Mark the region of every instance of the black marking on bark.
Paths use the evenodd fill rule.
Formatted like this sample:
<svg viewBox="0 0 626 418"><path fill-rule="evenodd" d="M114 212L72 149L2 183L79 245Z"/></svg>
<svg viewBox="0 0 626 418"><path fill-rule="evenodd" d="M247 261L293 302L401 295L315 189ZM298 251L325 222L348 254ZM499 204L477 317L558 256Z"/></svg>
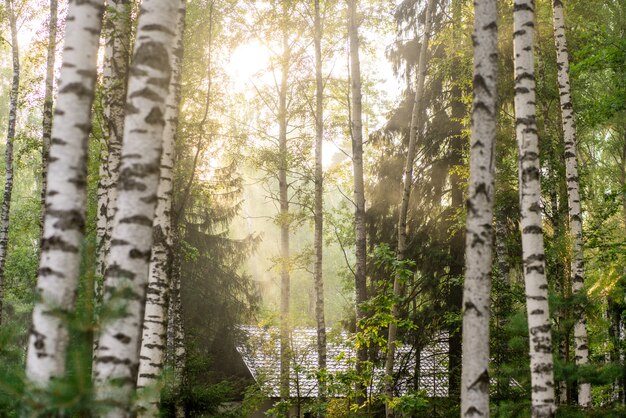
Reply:
<svg viewBox="0 0 626 418"><path fill-rule="evenodd" d="M534 8L532 7L527 3L515 3L514 6L514 12L525 11L534 12Z"/></svg>
<svg viewBox="0 0 626 418"><path fill-rule="evenodd" d="M60 251L72 253L79 253L79 248L69 243L59 236L54 235L48 238L45 238L42 240L41 249L42 252L49 251Z"/></svg>
<svg viewBox="0 0 626 418"><path fill-rule="evenodd" d="M162 101L162 97L151 89L147 87L146 87L142 89L134 92L130 94L129 98L144 98L148 100L158 102Z"/></svg>
<svg viewBox="0 0 626 418"><path fill-rule="evenodd" d="M482 312L478 309L474 303L470 301L467 301L464 306L466 311L474 310L476 312L476 316L480 317L483 316Z"/></svg>
<svg viewBox="0 0 626 418"><path fill-rule="evenodd" d="M112 245L110 246L123 246L131 244L128 241L119 239L113 239L110 244Z"/></svg>
<svg viewBox="0 0 626 418"><path fill-rule="evenodd" d="M169 85L169 79L165 77L152 77L147 80L147 84L154 85L160 88L164 89L168 89Z"/></svg>
<svg viewBox="0 0 626 418"><path fill-rule="evenodd" d="M132 280L136 277L136 274L133 272L125 269L117 263L112 263L107 269L105 273L105 278L110 276L115 277L120 277Z"/></svg>
<svg viewBox="0 0 626 418"><path fill-rule="evenodd" d="M144 120L147 123L151 125L159 125L164 126L165 122L162 111L161 110L158 106L154 106Z"/></svg>
<svg viewBox="0 0 626 418"><path fill-rule="evenodd" d="M150 250L144 251L143 251L136 249L131 249L129 252L129 257L132 259L142 259L146 261L150 261L151 252Z"/></svg>
<svg viewBox="0 0 626 418"><path fill-rule="evenodd" d="M175 33L169 28L165 26L157 24L147 24L149 25L142 26L141 29L145 31L153 31L164 32L171 35L175 35Z"/></svg>
<svg viewBox="0 0 626 418"><path fill-rule="evenodd" d="M47 267L43 267L38 270L38 275L41 276L54 276L60 278L65 278L65 276L62 272L51 269L53 268Z"/></svg>
<svg viewBox="0 0 626 418"><path fill-rule="evenodd" d="M533 181L538 181L540 177L540 173L538 168L534 166L530 166L532 167L528 167L523 170L522 175L523 182L527 183Z"/></svg>
<svg viewBox="0 0 626 418"><path fill-rule="evenodd" d="M89 98L92 96L93 90L88 88L82 83L70 83L63 88L59 93L73 93L80 98Z"/></svg>
<svg viewBox="0 0 626 418"><path fill-rule="evenodd" d="M143 215L135 215L133 216L120 219L119 223L133 224L137 224L139 225L152 227L153 222L151 221L153 220L148 217Z"/></svg>
<svg viewBox="0 0 626 418"><path fill-rule="evenodd" d="M76 230L80 231L84 230L85 224L84 214L80 211L76 210L60 210L48 209L46 215L52 218L56 219L53 227L63 230Z"/></svg>
<svg viewBox="0 0 626 418"><path fill-rule="evenodd" d="M113 337L121 342L121 343L126 345L130 343L132 339L128 336L122 333L118 333L113 336Z"/></svg>
<svg viewBox="0 0 626 418"><path fill-rule="evenodd" d="M479 88L483 90L487 95L491 97L491 93L488 87L484 78L481 74L476 74L473 81L475 89Z"/></svg>
<svg viewBox="0 0 626 418"><path fill-rule="evenodd" d="M143 65L163 72L169 77L171 70L169 55L167 50L161 42L148 41L140 44L135 53L133 67L135 68ZM157 27L161 25L153 25Z"/></svg>
<svg viewBox="0 0 626 418"><path fill-rule="evenodd" d="M145 203L149 204L154 203L158 201L158 199L156 194L152 194L152 195L144 197L143 196L140 200Z"/></svg>

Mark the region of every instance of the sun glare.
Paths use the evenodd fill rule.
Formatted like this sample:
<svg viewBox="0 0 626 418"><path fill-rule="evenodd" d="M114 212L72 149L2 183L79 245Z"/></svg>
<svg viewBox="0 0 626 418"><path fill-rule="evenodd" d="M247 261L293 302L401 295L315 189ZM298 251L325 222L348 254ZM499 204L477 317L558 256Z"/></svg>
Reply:
<svg viewBox="0 0 626 418"><path fill-rule="evenodd" d="M249 88L249 84L257 77L263 77L263 71L268 67L270 54L267 48L258 41L252 41L238 46L233 52L227 67L227 72L236 90L242 90Z"/></svg>

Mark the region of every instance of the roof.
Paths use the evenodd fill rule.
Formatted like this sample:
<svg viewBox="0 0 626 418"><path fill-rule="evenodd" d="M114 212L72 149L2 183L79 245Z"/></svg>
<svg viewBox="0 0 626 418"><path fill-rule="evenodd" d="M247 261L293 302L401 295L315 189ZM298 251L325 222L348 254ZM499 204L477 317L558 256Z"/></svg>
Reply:
<svg viewBox="0 0 626 418"><path fill-rule="evenodd" d="M278 327L238 326L245 336L236 348L256 382L260 384L269 397L279 398L280 350ZM291 350L293 355L290 376L290 396L304 398L318 396L318 385L316 375L318 370L317 345L317 333L315 328L299 327L291 331ZM429 397L446 397L448 393L448 375L447 371L448 353L447 335L441 334L438 338L420 352L419 389L424 390ZM333 335L327 330L328 335L327 350L327 369L329 376L328 390L332 396L334 387L335 396L341 396L341 378L353 369L355 354L350 334L344 331ZM396 392L402 395L415 385L412 377L416 362L416 351L409 345L400 345L397 350L395 369L397 379ZM379 367L374 369L371 385L372 393L380 393L382 389L383 368Z"/></svg>

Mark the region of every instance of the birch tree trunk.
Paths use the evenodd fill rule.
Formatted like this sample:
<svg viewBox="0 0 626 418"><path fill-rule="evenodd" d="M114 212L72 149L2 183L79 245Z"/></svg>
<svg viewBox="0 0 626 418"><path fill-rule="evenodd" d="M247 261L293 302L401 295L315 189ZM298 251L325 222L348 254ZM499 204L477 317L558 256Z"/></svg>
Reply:
<svg viewBox="0 0 626 418"><path fill-rule="evenodd" d="M463 341L461 399L461 417L488 417L490 413L489 406L489 373L490 347L489 342L491 277L493 250L493 226L495 159L495 148L497 128L497 71L498 67L497 26L497 7L496 0L476 0L474 4L474 96L472 112L472 129L470 163L470 174L467 207L466 263L463 299Z"/></svg>
<svg viewBox="0 0 626 418"><path fill-rule="evenodd" d="M322 69L322 51L321 47L323 32L320 8L320 0L315 0L314 4L315 58L316 88L316 110L315 114L316 122L315 157L315 201L314 214L315 222L314 243L315 253L314 274L315 296L315 313L317 328L318 371L325 371L327 364L326 341L326 331L324 305L324 285L322 273L323 261L323 157L324 113L324 87ZM326 396L325 379L318 379L319 395L321 399Z"/></svg>
<svg viewBox="0 0 626 418"><path fill-rule="evenodd" d="M131 0L111 0L108 4L103 30L105 39L103 71L103 111L105 122L105 132L102 137L100 159L98 188L97 192L98 206L96 226L97 249L96 276L94 283L95 323L99 322L99 306L102 299L102 287L101 282L105 273L106 259L110 251L113 220L116 211L117 189L123 136L130 49L131 15ZM97 329L94 338L93 359L94 363L97 356L99 340L99 332Z"/></svg>
<svg viewBox="0 0 626 418"><path fill-rule="evenodd" d="M52 129L46 198L46 208L37 286L38 300L34 307L26 364L27 377L34 383L44 385L54 378L62 377L65 371L65 357L68 341L68 331L64 318L73 310L78 283L81 249L85 223L87 141L91 126L91 112L96 76L97 54L104 6L103 2L69 2L66 22L64 51L55 114L55 122Z"/></svg>
<svg viewBox="0 0 626 418"><path fill-rule="evenodd" d="M416 74L416 86L409 132L409 141L403 177L403 192L400 204L398 227L397 260L402 262L405 258L407 247L407 220L408 208L413 180L413 169L416 151L416 143L420 124L419 117L422 111L422 98L427 70L427 56L431 32L432 16L435 0L428 0L425 18L423 38L421 45L418 64L418 70ZM387 417L393 417L394 413L389 403L392 399L394 394L394 385L393 372L395 356L397 335L397 322L399 311L398 302L402 295L402 286L401 279L397 273L393 281L394 300L391 310L391 319L389 324L385 368L385 388L386 402L385 409Z"/></svg>
<svg viewBox="0 0 626 418"><path fill-rule="evenodd" d="M532 389L532 417L554 417L556 410L553 369L551 327L548 302L548 287L545 271L545 260L541 208L540 172L538 138L536 122L536 108L533 45L534 35L534 0L515 0L514 5L515 100L516 126L519 154L520 199L523 259L523 270L526 287L526 295L530 341L530 361Z"/></svg>
<svg viewBox="0 0 626 418"><path fill-rule="evenodd" d="M6 0L6 6L8 13L11 36L12 68L13 73L11 90L10 94L9 115L5 153L5 182L2 205L0 211L0 324L2 321L2 316L4 297L5 268L8 248L8 239L10 223L10 211L13 183L13 142L15 137L20 76L19 48L18 42L16 16L12 0Z"/></svg>
<svg viewBox="0 0 626 418"><path fill-rule="evenodd" d="M127 83L130 52L131 12L131 0L111 0L107 9L107 15L104 29L105 35L105 44L103 74L103 102L106 130L105 141L102 145L100 172L100 179L98 187L98 210L97 227L98 247L97 276L103 277L106 264L106 258L110 250L113 221L116 209L117 187L121 157L121 150L123 139ZM97 301L101 296L101 291L98 287L95 292Z"/></svg>
<svg viewBox="0 0 626 418"><path fill-rule="evenodd" d="M55 79L54 74L56 58L57 34L58 8L57 0L50 0L49 36L48 41L46 69L45 90L42 125L42 181L41 200L40 233L43 237L43 229L45 209L45 195L47 186L48 172L48 164L50 148L53 116L53 104L54 100L53 93L54 83Z"/></svg>
<svg viewBox="0 0 626 418"><path fill-rule="evenodd" d="M364 177L363 162L363 137L361 75L359 51L358 16L358 0L348 0L348 31L350 55L351 101L351 119L352 154L354 182L355 222L356 249L355 284L356 295L355 304L357 331L363 331L360 327L360 321L366 317L362 304L367 300L366 273L366 236L365 213ZM367 348L359 346L357 350L356 369L357 375L361 375L363 371L363 364L367 359ZM361 405L364 401L364 386L358 382L356 387L357 397L357 404Z"/></svg>
<svg viewBox="0 0 626 418"><path fill-rule="evenodd" d="M160 400L159 393L155 389L162 371L165 353L167 326L167 307L169 296L172 242L171 218L172 204L172 188L175 140L178 123L179 106L181 97L181 69L183 49L183 37L185 18L185 1L180 2L174 43L176 47L170 58L172 71L169 92L167 98L164 117L165 123L159 185L157 191L157 202L153 231L154 243L150 263L146 304L144 317L137 384L138 388L151 388L144 395L144 410L139 413L140 417L153 417L158 415Z"/></svg>
<svg viewBox="0 0 626 418"><path fill-rule="evenodd" d="M290 339L289 322L290 300L290 264L289 260L290 254L290 225L289 202L287 177L288 163L287 130L287 94L289 74L290 50L288 34L287 9L287 2L282 2L283 12L283 49L281 66L282 70L279 97L278 121L279 125L279 165L278 169L279 191L281 247L280 268L281 281L280 326L280 392L281 401L289 399L290 365Z"/></svg>
<svg viewBox="0 0 626 418"><path fill-rule="evenodd" d="M152 229L159 178L165 120L165 103L168 93L172 70L170 58L174 49L174 30L178 22L178 3L166 0L145 0L142 4L138 25L132 65L129 78L124 136L116 212L111 240L111 251L108 257L104 286L104 303L111 312L122 310L125 314L104 319L99 338L99 350L96 358L94 378L97 399L111 408L102 415L109 417L130 417L130 402L137 380L140 344L150 257L153 237Z"/></svg>
<svg viewBox="0 0 626 418"><path fill-rule="evenodd" d="M553 16L555 43L557 54L558 82L560 97L565 148L565 163L568 197L569 223L572 247L571 278L573 295L579 294L584 288L584 268L581 209L577 154L577 144L575 120L571 96L569 73L569 56L565 31L564 6L561 0L553 0ZM574 327L575 355L575 361L577 365L586 365L589 361L589 354L586 324L586 315L583 307L576 305L574 315L577 321ZM584 407L591 407L591 384L579 382L578 387L578 404Z"/></svg>
<svg viewBox="0 0 626 418"><path fill-rule="evenodd" d="M170 295L167 316L167 339L166 348L167 362L173 367L175 384L176 389L179 393L183 381L186 351L185 347L184 330L184 326L182 316L180 265L180 252L177 245L180 241L177 231L177 226L173 219L173 224L172 228L173 236L172 250L171 258L172 268L169 293ZM183 407L181 396L177 396L175 404L175 414L176 418L184 418L184 405Z"/></svg>

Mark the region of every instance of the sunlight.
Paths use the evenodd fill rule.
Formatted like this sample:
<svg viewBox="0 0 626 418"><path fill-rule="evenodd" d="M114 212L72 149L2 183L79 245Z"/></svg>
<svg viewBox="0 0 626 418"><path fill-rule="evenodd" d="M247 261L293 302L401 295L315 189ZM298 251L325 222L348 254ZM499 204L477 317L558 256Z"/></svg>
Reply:
<svg viewBox="0 0 626 418"><path fill-rule="evenodd" d="M266 46L257 41L251 41L242 44L235 48L226 67L226 72L230 78L234 88L238 91L244 90L253 79L258 76L269 66L270 54Z"/></svg>

